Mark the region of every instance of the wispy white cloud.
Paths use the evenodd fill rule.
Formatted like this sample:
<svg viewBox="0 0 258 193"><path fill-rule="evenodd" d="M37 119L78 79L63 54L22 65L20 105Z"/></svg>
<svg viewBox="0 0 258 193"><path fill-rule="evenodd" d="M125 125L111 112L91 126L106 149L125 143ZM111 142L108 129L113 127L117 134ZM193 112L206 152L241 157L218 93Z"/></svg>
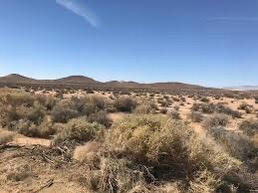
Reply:
<svg viewBox="0 0 258 193"><path fill-rule="evenodd" d="M207 19L210 21L220 21L224 22L222 21L229 22L258 22L258 17L215 17Z"/></svg>
<svg viewBox="0 0 258 193"><path fill-rule="evenodd" d="M81 0L56 0L56 3L71 11L75 14L84 18L90 25L94 27L98 27L99 25L99 21L97 17L93 11L88 7L86 3Z"/></svg>

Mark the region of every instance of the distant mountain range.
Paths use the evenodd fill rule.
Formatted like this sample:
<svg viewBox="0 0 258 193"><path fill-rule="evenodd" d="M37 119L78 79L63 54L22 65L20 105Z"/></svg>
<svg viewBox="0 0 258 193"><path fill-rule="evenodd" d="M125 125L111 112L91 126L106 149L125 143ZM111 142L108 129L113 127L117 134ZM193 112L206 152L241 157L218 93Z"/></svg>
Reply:
<svg viewBox="0 0 258 193"><path fill-rule="evenodd" d="M48 80L42 80L26 77L19 74L11 74L0 78L0 86L37 86L48 87L55 88L53 87L61 88L65 87L80 88L84 89L85 88L107 88L114 89L112 88L119 89L143 89L166 90L205 90L209 88L207 88L197 85L188 84L176 82L165 82L151 83L147 84L130 81L116 81L100 82L88 77L79 75L80 76L70 76L58 79Z"/></svg>
<svg viewBox="0 0 258 193"><path fill-rule="evenodd" d="M224 89L236 91L251 91L258 90L258 86L254 86L244 85L246 86L241 86L229 87L225 87Z"/></svg>

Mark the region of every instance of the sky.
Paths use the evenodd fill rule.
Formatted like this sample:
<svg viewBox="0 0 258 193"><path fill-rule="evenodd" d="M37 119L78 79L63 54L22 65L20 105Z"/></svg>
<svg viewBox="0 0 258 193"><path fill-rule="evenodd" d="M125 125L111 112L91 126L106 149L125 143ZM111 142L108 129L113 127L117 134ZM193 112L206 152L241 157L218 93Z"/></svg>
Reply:
<svg viewBox="0 0 258 193"><path fill-rule="evenodd" d="M245 85L258 85L258 0L252 0L107 0L0 0L0 76L16 73L35 78L43 79L50 78L58 78L70 75L85 75L100 81L119 80L129 80L143 82L156 82L175 81L217 87Z"/></svg>

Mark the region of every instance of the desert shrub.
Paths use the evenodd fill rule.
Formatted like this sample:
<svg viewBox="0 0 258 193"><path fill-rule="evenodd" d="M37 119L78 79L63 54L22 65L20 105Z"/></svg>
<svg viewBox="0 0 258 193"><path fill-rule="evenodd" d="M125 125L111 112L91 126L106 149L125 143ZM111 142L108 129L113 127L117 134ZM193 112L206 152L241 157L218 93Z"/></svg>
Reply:
<svg viewBox="0 0 258 193"><path fill-rule="evenodd" d="M186 102L186 98L182 96L181 95L180 99L184 104Z"/></svg>
<svg viewBox="0 0 258 193"><path fill-rule="evenodd" d="M178 102L181 100L177 97L174 96L172 97L173 101Z"/></svg>
<svg viewBox="0 0 258 193"><path fill-rule="evenodd" d="M215 107L215 111L218 113L222 113L228 115L233 117L231 118L241 118L242 116L242 115L239 111L235 111L228 107L225 107L225 106L221 104L217 104Z"/></svg>
<svg viewBox="0 0 258 193"><path fill-rule="evenodd" d="M202 122L203 118L204 118L202 114L203 113L193 111L187 116L194 122L199 122L197 123Z"/></svg>
<svg viewBox="0 0 258 193"><path fill-rule="evenodd" d="M194 103L191 109L193 110L191 111L198 111L207 114L211 114L216 112L217 113L221 113L229 115L233 117L234 118L241 118L241 113L237 111L235 111L221 104L213 104L203 103L205 104L198 103Z"/></svg>
<svg viewBox="0 0 258 193"><path fill-rule="evenodd" d="M78 142L85 142L96 139L99 135L101 135L104 130L104 126L101 125L97 123L88 123L85 117L80 117L82 118L78 118L70 120L67 124L64 124L62 130L59 130L59 131L55 137L54 141L56 142L54 143L59 143L68 140L74 140Z"/></svg>
<svg viewBox="0 0 258 193"><path fill-rule="evenodd" d="M32 94L31 96L30 94L25 92L20 91L18 92L17 92L9 94L4 94L0 97L1 99L1 103L4 103L10 105L14 107L23 105L28 107L33 105L35 99Z"/></svg>
<svg viewBox="0 0 258 193"><path fill-rule="evenodd" d="M258 104L258 96L256 96L254 97L255 101L255 104Z"/></svg>
<svg viewBox="0 0 258 193"><path fill-rule="evenodd" d="M107 127L110 127L112 123L112 122L108 117L106 111L99 111L97 112L92 114L87 117L87 120L91 123L95 123L93 122L101 124Z"/></svg>
<svg viewBox="0 0 258 193"><path fill-rule="evenodd" d="M228 131L222 128L218 128L214 127L210 129L209 128L209 133L213 136L216 141L223 146L228 153L234 157L243 161L245 161L249 159L253 159L256 155L257 154L257 150L255 146L251 140L246 136L240 133L238 133L234 131Z"/></svg>
<svg viewBox="0 0 258 193"><path fill-rule="evenodd" d="M105 98L100 96L92 96L88 98L89 102L90 103L94 105L92 106L94 106L99 110L104 110L105 106Z"/></svg>
<svg viewBox="0 0 258 193"><path fill-rule="evenodd" d="M35 98L35 100L39 102L39 104L40 104L45 107L48 111L51 111L56 104L57 103L57 99L56 98L51 96L37 95Z"/></svg>
<svg viewBox="0 0 258 193"><path fill-rule="evenodd" d="M228 169L229 163L234 167L235 162L230 158L230 156L218 150L215 145L206 143L196 135L192 130L188 128L180 121L175 121L159 116L154 116L146 115L144 116L130 116L119 122L114 123L110 131L107 135L106 140L110 149L120 155L124 155L136 164L142 164L149 168L151 168L149 172L157 179L167 180L175 178L183 178L192 176L196 174L196 171L201 171L201 168L209 168L210 171L214 171L214 167L219 166L225 169L221 169L224 173Z"/></svg>
<svg viewBox="0 0 258 193"><path fill-rule="evenodd" d="M165 108L161 108L160 111L161 114L167 114L168 110Z"/></svg>
<svg viewBox="0 0 258 193"><path fill-rule="evenodd" d="M10 105L5 106L1 105L0 110L1 114L0 117L0 125L8 129L12 129L16 122L20 120L27 120L34 123L34 124L39 125L42 121L46 114L46 112L45 108L36 101L32 104L33 105L28 107L24 105L18 106L8 106Z"/></svg>
<svg viewBox="0 0 258 193"><path fill-rule="evenodd" d="M45 138L47 139L51 138L51 136L55 134L56 131L54 130L52 126L52 122L47 120L46 119L41 122L41 124L37 125L31 121L29 120L20 119L20 120L14 123L12 129L13 130L26 136L31 137Z"/></svg>
<svg viewBox="0 0 258 193"><path fill-rule="evenodd" d="M46 114L46 108L39 103L38 101L34 101L33 106L29 108L25 108L24 106L20 106L23 108L17 108L17 112L18 112L20 118L26 119L33 122L33 123L37 124L37 125L41 123L44 118ZM20 111L21 109L21 113Z"/></svg>
<svg viewBox="0 0 258 193"><path fill-rule="evenodd" d="M238 108L239 110L243 110L248 114L252 113L254 110L253 106L248 104L245 102L241 104L240 105Z"/></svg>
<svg viewBox="0 0 258 193"><path fill-rule="evenodd" d="M244 134L248 135L249 136L253 136L258 133L258 120L251 119L249 120L245 120L240 123L239 128L240 130L244 132Z"/></svg>
<svg viewBox="0 0 258 193"><path fill-rule="evenodd" d="M117 193L139 193L144 193L149 190L145 187L144 173L140 171L135 168L133 168L132 164L129 160L125 159L120 159L108 157L101 157L99 167L99 171L95 172L94 175L91 174L86 177L86 184L89 189L95 192L99 192L106 193L110 192Z"/></svg>
<svg viewBox="0 0 258 193"><path fill-rule="evenodd" d="M190 183L190 192L197 193L209 193L216 192L216 188L220 186L221 184L221 180L215 175L211 172L207 170L205 170L197 173L194 178Z"/></svg>
<svg viewBox="0 0 258 193"><path fill-rule="evenodd" d="M173 110L169 112L168 115L170 118L179 120L180 118L181 120L180 113L177 111Z"/></svg>
<svg viewBox="0 0 258 193"><path fill-rule="evenodd" d="M204 103L203 104L199 103L194 103L191 109L194 111L198 111L206 114L211 114L215 112L215 106L214 104Z"/></svg>
<svg viewBox="0 0 258 193"><path fill-rule="evenodd" d="M159 103L161 107L168 107L171 105L169 104L173 104L169 102L169 101L161 99L158 99L158 103Z"/></svg>
<svg viewBox="0 0 258 193"><path fill-rule="evenodd" d="M156 113L156 112L158 108L154 102L143 102L143 103L137 106L134 112L137 114L151 114Z"/></svg>
<svg viewBox="0 0 258 193"><path fill-rule="evenodd" d="M203 127L207 129L220 127L226 127L228 125L229 121L229 117L227 115L223 114L215 114L215 115L208 117L203 121Z"/></svg>
<svg viewBox="0 0 258 193"><path fill-rule="evenodd" d="M65 123L71 119L79 116L79 112L78 111L74 105L72 101L67 99L68 100L62 100L60 101L56 104L51 112L51 115L54 122Z"/></svg>
<svg viewBox="0 0 258 193"><path fill-rule="evenodd" d="M202 97L200 101L205 103L209 103L210 102L209 98L205 97L203 97L203 99Z"/></svg>
<svg viewBox="0 0 258 193"><path fill-rule="evenodd" d="M120 97L114 101L114 107L118 110L116 111L127 112L131 112L136 108L137 104L137 102L131 98L129 97Z"/></svg>

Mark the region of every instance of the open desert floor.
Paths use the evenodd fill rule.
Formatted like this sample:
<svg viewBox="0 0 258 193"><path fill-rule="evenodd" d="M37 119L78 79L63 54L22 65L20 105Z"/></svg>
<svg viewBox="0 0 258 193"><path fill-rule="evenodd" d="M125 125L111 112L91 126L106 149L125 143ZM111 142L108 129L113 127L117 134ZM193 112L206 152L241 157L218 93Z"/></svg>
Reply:
<svg viewBox="0 0 258 193"><path fill-rule="evenodd" d="M0 93L0 193L90 193L94 192L105 193L211 193L219 192L241 193L258 191L258 97L202 95L182 95L158 92L154 93L141 92L137 93L133 92L123 93L109 91L97 91L89 92L82 90L30 90L1 88Z"/></svg>

